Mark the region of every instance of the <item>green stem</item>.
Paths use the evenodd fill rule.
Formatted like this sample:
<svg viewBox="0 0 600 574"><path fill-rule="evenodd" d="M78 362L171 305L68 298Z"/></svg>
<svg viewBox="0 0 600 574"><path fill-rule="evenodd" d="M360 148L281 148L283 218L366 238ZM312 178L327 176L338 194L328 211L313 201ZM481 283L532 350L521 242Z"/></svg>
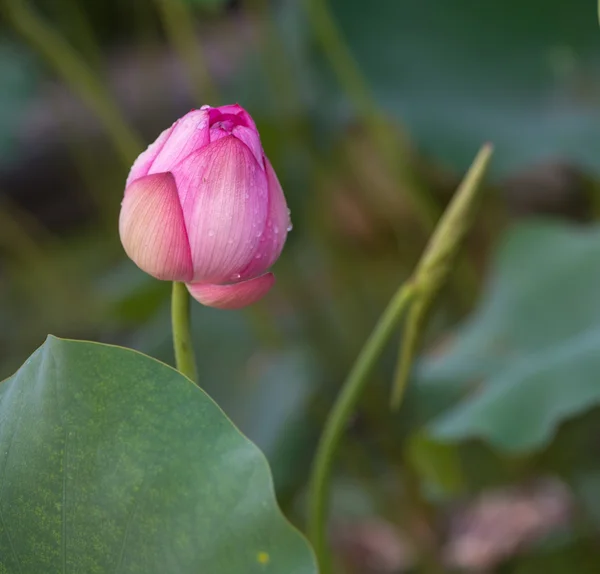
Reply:
<svg viewBox="0 0 600 574"><path fill-rule="evenodd" d="M218 92L212 80L200 43L196 37L193 14L185 1L181 0L155 0L160 12L162 21L169 40L187 67L196 101L200 105L208 103L212 105L218 105Z"/></svg>
<svg viewBox="0 0 600 574"><path fill-rule="evenodd" d="M60 35L33 12L23 0L4 0L0 5L4 10L9 20L17 31L41 54L72 89L79 95L102 122L124 163L129 166L143 148L141 140L129 127L123 119L121 113L101 79L95 76L86 63L79 55Z"/></svg>
<svg viewBox="0 0 600 574"><path fill-rule="evenodd" d="M308 535L313 545L319 561L322 574L326 574L330 571L329 558L326 547L326 518L333 458L349 419L369 379L370 374L376 362L414 295L414 287L412 283L404 283L391 300L364 346L346 380L334 404L326 422L316 453L309 486L309 504Z"/></svg>
<svg viewBox="0 0 600 574"><path fill-rule="evenodd" d="M174 282L172 293L172 323L173 339L176 367L180 372L197 384L198 380L190 326L190 296L184 283Z"/></svg>
<svg viewBox="0 0 600 574"><path fill-rule="evenodd" d="M492 155L493 149L489 143L481 148L438 224L418 265L413 276L413 282L419 286L419 298L411 308L406 321L392 389L391 407L394 411L400 407L409 378L412 362L422 335L430 311L437 297L448 281L451 274L456 267L459 255L467 234L472 226L475 211L483 188L482 183Z"/></svg>
<svg viewBox="0 0 600 574"><path fill-rule="evenodd" d="M395 327L408 308L409 340L403 337L402 346L409 345L409 352L402 354L402 373L407 373L413 355L416 339L424 322L426 311L446 281L453 267L466 234L469 230L482 180L491 157L492 147L486 144L481 149L448 208L438 225L412 279L401 286L388 305L359 355L335 402L327 419L316 453L309 486L308 536L314 547L321 569L321 574L328 574L331 570L326 544L326 517L333 458L349 419L368 381L370 373ZM394 408L399 407L407 380L396 379L393 392Z"/></svg>

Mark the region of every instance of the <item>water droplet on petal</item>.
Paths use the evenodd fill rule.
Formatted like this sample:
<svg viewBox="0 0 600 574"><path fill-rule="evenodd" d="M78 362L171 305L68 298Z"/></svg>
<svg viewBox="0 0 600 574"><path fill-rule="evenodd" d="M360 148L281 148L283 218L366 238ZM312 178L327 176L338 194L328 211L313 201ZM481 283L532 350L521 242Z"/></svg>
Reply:
<svg viewBox="0 0 600 574"><path fill-rule="evenodd" d="M279 234L279 228L278 226L274 226L273 229L273 230L275 234Z"/></svg>
<svg viewBox="0 0 600 574"><path fill-rule="evenodd" d="M210 237L214 237L215 233L216 232L212 229L209 229L208 232L208 236Z"/></svg>
<svg viewBox="0 0 600 574"><path fill-rule="evenodd" d="M231 276L231 280L235 280L240 279L241 275L238 273L236 273Z"/></svg>
<svg viewBox="0 0 600 574"><path fill-rule="evenodd" d="M248 192L247 191L244 195L245 199L248 200L250 196Z"/></svg>
<svg viewBox="0 0 600 574"><path fill-rule="evenodd" d="M288 233L289 232L293 229L293 225L290 223L287 228Z"/></svg>
<svg viewBox="0 0 600 574"><path fill-rule="evenodd" d="M256 259L261 259L262 257L262 253L261 255L260 253L256 255L255 258Z"/></svg>
<svg viewBox="0 0 600 574"><path fill-rule="evenodd" d="M262 231L259 231L256 233L256 237L259 238L262 236Z"/></svg>
<svg viewBox="0 0 600 574"><path fill-rule="evenodd" d="M287 211L288 215L291 215L291 211L288 207Z"/></svg>
<svg viewBox="0 0 600 574"><path fill-rule="evenodd" d="M231 239L228 239L227 243L228 245L232 245L233 243L233 239L229 238Z"/></svg>

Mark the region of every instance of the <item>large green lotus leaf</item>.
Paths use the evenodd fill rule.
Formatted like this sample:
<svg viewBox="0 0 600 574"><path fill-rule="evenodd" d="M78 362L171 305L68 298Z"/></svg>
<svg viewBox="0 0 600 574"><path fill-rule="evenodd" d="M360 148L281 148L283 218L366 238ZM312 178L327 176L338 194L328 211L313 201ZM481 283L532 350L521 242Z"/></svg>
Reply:
<svg viewBox="0 0 600 574"><path fill-rule="evenodd" d="M26 362L16 374L0 385L0 572L142 573L245 574L270 572L278 574L316 574L316 565L307 543L282 516L275 502L270 473L262 453L237 430L209 396L172 368L134 351L98 344L62 340L51 337Z"/></svg>
<svg viewBox="0 0 600 574"><path fill-rule="evenodd" d="M457 169L464 170L470 163L475 152L484 141L492 140L497 147L492 168L498 175L537 161L561 156L598 171L599 166L597 150L600 146L600 43L595 3L590 0L504 0L500 2L478 2L471 0L381 0L366 5L363 0L329 0L334 16L353 55L380 105L403 122L417 142L429 153ZM319 99L321 109L329 102L329 115L343 109L337 84L328 72L331 99ZM317 61L324 61L321 53Z"/></svg>
<svg viewBox="0 0 600 574"><path fill-rule="evenodd" d="M423 361L417 370L421 388L454 388L463 390L463 398L433 420L430 427L436 439L454 441L477 437L507 451L522 452L538 449L547 444L561 423L600 403L600 255L600 227L587 228L542 221L521 225L511 231L501 247L492 269L482 302L471 318L458 330L448 352L440 356Z"/></svg>
<svg viewBox="0 0 600 574"><path fill-rule="evenodd" d="M258 446L267 457L274 476L275 486L283 505L286 492L300 485L305 478L317 431L316 421L307 412L310 399L322 376L318 365L308 347L290 339L285 347L274 343L273 337L257 340L257 334L269 312L257 306L245 313L228 314L192 302L191 313L192 334L198 363L202 368L202 388L217 402L238 428ZM170 286L154 280L127 262L96 283L100 295L109 301L113 315L135 327L119 342L170 364L174 361L170 325ZM134 321L142 319L137 327Z"/></svg>

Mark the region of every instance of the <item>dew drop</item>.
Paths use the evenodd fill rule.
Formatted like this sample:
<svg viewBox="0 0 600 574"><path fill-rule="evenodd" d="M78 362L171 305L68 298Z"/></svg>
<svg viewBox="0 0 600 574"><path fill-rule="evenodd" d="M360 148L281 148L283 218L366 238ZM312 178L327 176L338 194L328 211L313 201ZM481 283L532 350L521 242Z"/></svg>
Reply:
<svg viewBox="0 0 600 574"><path fill-rule="evenodd" d="M247 191L244 195L244 196L247 201L250 197L249 193Z"/></svg>
<svg viewBox="0 0 600 574"><path fill-rule="evenodd" d="M287 228L287 230L288 232L292 231L293 227L294 226L290 223Z"/></svg>
<svg viewBox="0 0 600 574"><path fill-rule="evenodd" d="M233 239L229 238L231 239L228 239L227 243L228 245L232 245L233 243Z"/></svg>
<svg viewBox="0 0 600 574"><path fill-rule="evenodd" d="M212 229L209 229L208 232L208 236L210 237L214 237L215 233L216 232Z"/></svg>
<svg viewBox="0 0 600 574"><path fill-rule="evenodd" d="M262 257L262 253L261 255L260 253L256 255L255 258L256 259L261 259Z"/></svg>
<svg viewBox="0 0 600 574"><path fill-rule="evenodd" d="M274 226L273 229L273 230L275 234L279 234L279 228L278 226Z"/></svg>
<svg viewBox="0 0 600 574"><path fill-rule="evenodd" d="M241 275L238 273L236 273L231 276L231 280L235 280L240 279Z"/></svg>
<svg viewBox="0 0 600 574"><path fill-rule="evenodd" d="M291 211L288 207L287 211L288 215L291 215Z"/></svg>
<svg viewBox="0 0 600 574"><path fill-rule="evenodd" d="M256 237L259 238L262 236L262 231L259 231L256 233Z"/></svg>

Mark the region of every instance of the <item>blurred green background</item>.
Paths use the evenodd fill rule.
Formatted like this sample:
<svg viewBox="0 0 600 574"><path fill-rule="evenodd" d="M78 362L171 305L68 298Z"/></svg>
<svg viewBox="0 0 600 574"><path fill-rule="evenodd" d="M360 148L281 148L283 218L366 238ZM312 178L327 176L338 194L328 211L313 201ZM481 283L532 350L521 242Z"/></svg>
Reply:
<svg viewBox="0 0 600 574"><path fill-rule="evenodd" d="M275 270L279 283L265 300L243 312L224 312L193 305L194 340L204 387L234 421L268 455L281 505L292 521L303 525L308 467L328 407L374 323L397 286L409 276L436 221L480 145L490 140L497 150L477 221L461 262L432 317L401 413L390 414L387 404L397 345L390 346L348 431L336 465L331 532L340 573L459 572L533 574L600 573L600 189L600 33L594 0L453 0L103 0L0 0L0 379L12 374L48 334L128 345L172 364L168 285L149 278L124 257L116 228L126 174L133 159L159 132L193 107L239 102L257 121L264 147L286 191L295 226Z"/></svg>

